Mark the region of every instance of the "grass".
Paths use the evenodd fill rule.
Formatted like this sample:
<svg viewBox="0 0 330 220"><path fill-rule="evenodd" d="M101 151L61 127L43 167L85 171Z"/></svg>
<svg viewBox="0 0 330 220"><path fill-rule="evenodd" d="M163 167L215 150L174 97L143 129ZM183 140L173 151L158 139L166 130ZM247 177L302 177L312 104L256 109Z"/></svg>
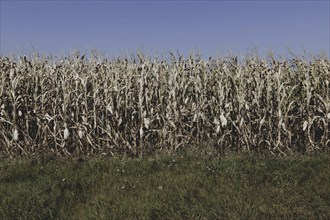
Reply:
<svg viewBox="0 0 330 220"><path fill-rule="evenodd" d="M239 155L230 155L222 157L192 153L181 153L173 155L159 154L145 158L111 158L80 160L69 159L47 160L42 158L0 159L0 219L206 219L330 219L330 159L328 155L310 157L306 156L291 156L283 158L267 156Z"/></svg>

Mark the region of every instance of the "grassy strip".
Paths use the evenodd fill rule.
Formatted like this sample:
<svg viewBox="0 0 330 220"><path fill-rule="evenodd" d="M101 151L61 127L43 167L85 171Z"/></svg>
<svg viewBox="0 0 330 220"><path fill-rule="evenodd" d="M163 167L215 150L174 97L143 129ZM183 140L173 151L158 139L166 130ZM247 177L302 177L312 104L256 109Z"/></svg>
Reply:
<svg viewBox="0 0 330 220"><path fill-rule="evenodd" d="M330 219L330 160L329 156L308 157L304 156L292 156L285 158L280 158L248 156L232 156L220 157L186 154L173 156L163 155L154 156L146 159L121 159L117 158L95 159L86 161L68 160L58 160L44 161L40 159L27 159L15 160L1 159L0 164L0 219L146 219L199 219L203 218L212 219L254 218L259 219L279 218Z"/></svg>

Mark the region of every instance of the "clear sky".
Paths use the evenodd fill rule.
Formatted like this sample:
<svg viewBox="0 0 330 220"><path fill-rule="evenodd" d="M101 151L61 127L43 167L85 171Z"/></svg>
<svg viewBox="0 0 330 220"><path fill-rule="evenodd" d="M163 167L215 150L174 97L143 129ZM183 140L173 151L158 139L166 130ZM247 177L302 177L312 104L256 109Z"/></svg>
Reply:
<svg viewBox="0 0 330 220"><path fill-rule="evenodd" d="M321 50L330 55L330 30L329 0L321 1L286 1L282 0L270 1L162 1L63 1L20 1L1 0L1 32L0 36L1 44L1 54L5 55L11 52L21 51L27 53L32 47L39 52L56 54L67 53L75 49L84 52L94 48L101 50L108 56L120 56L140 49L149 53L160 53L177 50L182 54L186 55L192 50L198 50L206 56L212 56L226 54L228 50L238 53L244 53L255 48L261 53L270 49L279 54L288 53L287 47L296 53L301 54L304 49L315 54L319 54Z"/></svg>

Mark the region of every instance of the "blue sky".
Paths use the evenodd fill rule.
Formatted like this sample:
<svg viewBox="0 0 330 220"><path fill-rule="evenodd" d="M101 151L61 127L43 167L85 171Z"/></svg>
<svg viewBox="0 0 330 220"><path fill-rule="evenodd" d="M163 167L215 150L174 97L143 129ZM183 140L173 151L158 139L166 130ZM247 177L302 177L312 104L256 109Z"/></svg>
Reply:
<svg viewBox="0 0 330 220"><path fill-rule="evenodd" d="M198 50L206 56L212 56L226 54L228 50L243 54L256 48L262 53L271 49L276 53L283 54L288 52L287 47L297 54L301 54L304 49L318 55L322 49L329 57L330 51L329 41L330 37L329 11L330 11L329 1L182 1L22 1L1 0L1 32L0 36L1 44L1 54L5 55L9 53L21 51L26 54L32 47L39 52L57 54L67 53L75 49L84 52L94 48L101 50L108 56L120 56L140 49L151 54L178 50L182 54L186 55L193 50Z"/></svg>

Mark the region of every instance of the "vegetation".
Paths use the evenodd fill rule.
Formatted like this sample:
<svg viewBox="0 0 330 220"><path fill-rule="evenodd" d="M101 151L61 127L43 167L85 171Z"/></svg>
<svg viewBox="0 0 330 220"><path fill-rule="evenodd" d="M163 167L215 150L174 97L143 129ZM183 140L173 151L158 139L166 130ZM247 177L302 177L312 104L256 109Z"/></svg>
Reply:
<svg viewBox="0 0 330 220"><path fill-rule="evenodd" d="M65 58L42 57L38 55L28 58L22 56L19 60L0 56L0 219L202 219L296 219L330 219L330 157L330 61L325 56L279 60L271 56L266 59L250 56L238 61L237 57L203 60L197 54L188 58L172 55L170 59L160 60L138 54L131 57L109 61L98 56L92 56L88 59L78 54Z"/></svg>
<svg viewBox="0 0 330 220"><path fill-rule="evenodd" d="M240 61L234 57L204 61L197 55L185 58L172 55L171 59L161 61L138 54L129 58L109 61L96 56L86 59L80 55L64 58L41 57L37 55L31 58L21 57L19 61L9 57L0 57L0 153L4 156L36 155L41 152L58 156L130 155L137 156L147 155L158 150L176 151L194 146L210 146L215 148L218 154L229 152L254 152L277 155L285 155L297 152L305 153L330 152L330 63L328 57L313 57L310 61L303 59L280 60L272 57L265 59L251 56Z"/></svg>
<svg viewBox="0 0 330 220"><path fill-rule="evenodd" d="M283 158L268 156L235 155L220 157L194 152L171 155L159 154L144 159L114 158L83 160L62 159L58 160L46 160L41 158L23 159L1 159L0 164L0 219L180 219L330 219L330 160L329 156L291 156Z"/></svg>

